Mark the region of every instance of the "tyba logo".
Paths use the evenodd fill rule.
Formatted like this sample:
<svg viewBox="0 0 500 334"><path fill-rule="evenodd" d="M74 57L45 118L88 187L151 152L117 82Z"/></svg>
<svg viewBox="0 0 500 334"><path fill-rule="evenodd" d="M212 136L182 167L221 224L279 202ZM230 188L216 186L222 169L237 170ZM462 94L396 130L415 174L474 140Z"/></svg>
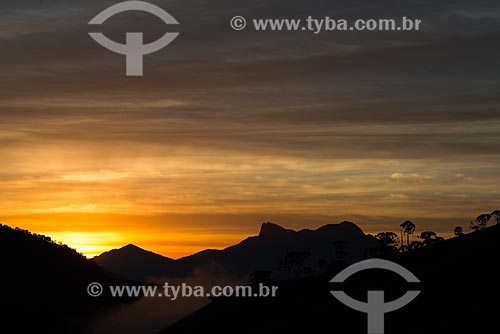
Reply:
<svg viewBox="0 0 500 334"><path fill-rule="evenodd" d="M384 291L377 291L367 290L368 297L366 303L352 298L344 292L339 290L331 291L332 295L347 306L361 312L367 313L368 317L368 333L372 334L379 333L384 333L384 323L385 313L391 312L399 309L405 306L418 296L421 291L415 290L409 290L402 297L390 302L385 302ZM335 276L330 282L335 283L341 283L354 274L358 272L370 269L382 269L391 271L398 274L410 283L420 283L417 277L405 268L393 262L380 259L370 259L353 264L348 267Z"/></svg>
<svg viewBox="0 0 500 334"><path fill-rule="evenodd" d="M143 39L143 33L133 32L126 33L126 44L121 44L107 38L104 34L96 32L92 32L88 34L98 43L104 47L116 53L121 54L126 56L126 72L127 76L143 76L143 56L149 54L159 51L171 43L178 37L179 33L175 33L167 32L159 39L154 42L148 44L144 44ZM113 16L120 13L130 11L142 11L150 13L158 17L167 24L178 24L177 20L163 9L155 5L141 1L127 1L111 6L100 13L89 22L90 25L101 25L108 19Z"/></svg>

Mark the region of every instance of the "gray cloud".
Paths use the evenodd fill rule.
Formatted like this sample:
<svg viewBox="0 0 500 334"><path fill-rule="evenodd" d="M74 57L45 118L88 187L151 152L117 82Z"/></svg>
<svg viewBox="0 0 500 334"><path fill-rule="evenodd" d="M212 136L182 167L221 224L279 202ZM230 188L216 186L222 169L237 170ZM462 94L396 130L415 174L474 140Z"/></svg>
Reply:
<svg viewBox="0 0 500 334"><path fill-rule="evenodd" d="M105 184L60 183L59 177L69 172L83 170L126 169L128 176L122 195L157 211L163 201L180 208L197 201L202 211L225 210L224 201L249 210L269 212L266 203L276 204L285 192L291 204L327 215L328 207L340 207L351 200L350 210L360 211L352 203L391 206L422 209L427 218L433 214L426 207L466 205L469 210L498 203L491 184L498 176L500 125L498 82L500 71L499 22L500 14L497 1L323 1L155 1L179 19L181 37L165 51L146 57L145 78L124 78L124 57L101 48L87 36L89 19L115 1L3 1L0 5L0 61L4 68L0 81L0 152L4 158L1 181L8 185L9 198L22 198L18 189L51 189L55 192L74 187L86 192L93 187L101 190L100 201L110 197ZM232 32L229 19L236 14L250 18L322 16L357 18L410 16L424 20L422 32L367 33L325 32L318 35L300 32ZM101 27L112 39L121 40L127 30L145 31L146 38L153 40L165 31L165 26L143 14L125 14ZM429 175L434 182L398 183L388 177L394 173ZM167 163L176 158L192 168L190 176L171 177L174 167L154 169ZM176 182L187 198L171 200L164 186ZM143 200L131 195L142 186L149 185L155 192ZM139 160L151 163L154 177L143 176L145 166L134 167ZM318 169L344 162L346 169ZM448 176L462 173L472 178L468 180ZM382 164L396 160L396 166Z"/></svg>

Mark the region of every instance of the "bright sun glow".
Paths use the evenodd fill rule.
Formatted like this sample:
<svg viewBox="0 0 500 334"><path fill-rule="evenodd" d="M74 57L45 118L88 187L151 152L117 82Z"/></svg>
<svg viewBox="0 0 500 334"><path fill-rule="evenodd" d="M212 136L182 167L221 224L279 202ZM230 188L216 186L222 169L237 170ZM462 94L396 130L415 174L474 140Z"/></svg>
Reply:
<svg viewBox="0 0 500 334"><path fill-rule="evenodd" d="M91 258L120 245L121 246L124 238L119 234L115 233L104 233L82 232L54 232L49 231L40 233L51 237L52 239L68 245L89 258Z"/></svg>

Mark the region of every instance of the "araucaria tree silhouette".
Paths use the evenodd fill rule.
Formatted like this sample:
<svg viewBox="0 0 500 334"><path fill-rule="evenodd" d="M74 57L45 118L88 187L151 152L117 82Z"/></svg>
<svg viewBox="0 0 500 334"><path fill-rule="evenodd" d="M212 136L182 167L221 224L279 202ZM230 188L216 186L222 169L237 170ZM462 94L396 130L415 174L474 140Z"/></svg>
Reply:
<svg viewBox="0 0 500 334"><path fill-rule="evenodd" d="M402 234L405 234L407 238L406 248L407 250L409 249L410 241L410 235L411 235L415 232L416 226L412 221L408 220L407 220L400 225L400 226L402 230ZM402 246L401 248L403 251L404 247L403 248L404 245L402 240Z"/></svg>
<svg viewBox="0 0 500 334"><path fill-rule="evenodd" d="M332 243L334 250L334 256L335 260L339 261L343 261L347 253L345 250L347 247L349 243L347 241L341 240L337 240Z"/></svg>
<svg viewBox="0 0 500 334"><path fill-rule="evenodd" d="M500 210L496 210L491 213L491 216L495 218L496 224L500 224Z"/></svg>
<svg viewBox="0 0 500 334"><path fill-rule="evenodd" d="M393 232L381 232L374 236L380 243L382 247L386 250L386 253L392 254L397 252L398 249L397 246L399 242L399 238L397 234Z"/></svg>
<svg viewBox="0 0 500 334"><path fill-rule="evenodd" d="M461 226L457 226L454 228L454 232L455 236L459 237L460 236L464 235L463 228Z"/></svg>
<svg viewBox="0 0 500 334"><path fill-rule="evenodd" d="M418 241L412 241L409 246L409 250L412 250L420 248L424 246L422 242Z"/></svg>
<svg viewBox="0 0 500 334"><path fill-rule="evenodd" d="M431 245L444 240L444 238L437 235L436 232L430 231L425 231L420 234L419 238L423 240L423 245L426 246Z"/></svg>
<svg viewBox="0 0 500 334"><path fill-rule="evenodd" d="M476 222L472 221L470 223L469 229L474 230L472 231L477 231L479 230L479 226Z"/></svg>
<svg viewBox="0 0 500 334"><path fill-rule="evenodd" d="M293 273L293 278L300 279L302 273L304 268L304 264L307 259L310 255L310 252L298 251L291 251L286 254L279 262L278 267L279 270L286 270L288 273L288 279L291 279Z"/></svg>
<svg viewBox="0 0 500 334"><path fill-rule="evenodd" d="M490 220L492 216L493 215L485 213L487 214L481 214L476 217L475 221L478 225L478 229L481 230L486 228L489 220Z"/></svg>

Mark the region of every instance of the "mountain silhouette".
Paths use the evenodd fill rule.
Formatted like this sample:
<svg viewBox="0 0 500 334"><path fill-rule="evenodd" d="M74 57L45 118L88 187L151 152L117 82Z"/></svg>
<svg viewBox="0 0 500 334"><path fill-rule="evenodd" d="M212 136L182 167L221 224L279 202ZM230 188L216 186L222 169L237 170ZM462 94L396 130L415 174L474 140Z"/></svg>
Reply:
<svg viewBox="0 0 500 334"><path fill-rule="evenodd" d="M55 243L48 237L31 233L25 230L11 228L0 224L0 300L1 326L5 329L12 328L18 333L89 333L87 326L91 317L116 305L133 301L124 299L112 299L105 295L101 298L90 297L87 293L87 286L94 281L106 286L112 284L130 284L130 282L105 272L93 261L86 258L72 249L65 245Z"/></svg>
<svg viewBox="0 0 500 334"><path fill-rule="evenodd" d="M305 265L317 270L319 260L330 262L335 256L334 241L340 241L345 242L345 255L343 259L346 263L351 263L362 259L366 249L377 246L378 242L372 237L364 234L362 230L352 222L345 222L326 225L315 230L306 229L298 231L287 229L275 224L267 222L262 224L259 234L248 238L236 245L220 250L205 250L193 255L174 260L146 251L138 247L131 245L104 253L93 259L102 267L121 276L131 279L145 281L152 278L169 277L185 277L202 272L217 275L227 275L239 278L248 278L252 272L258 270L272 272L275 277L284 276L285 272L278 272L277 268L279 261L290 251L307 252L311 255Z"/></svg>
<svg viewBox="0 0 500 334"><path fill-rule="evenodd" d="M175 274L173 266L175 262L175 260L165 257L143 249L134 245L130 244L117 250L113 250L104 253L94 259L100 266L123 277L126 277L133 280L143 281L148 277L156 277L171 276Z"/></svg>
<svg viewBox="0 0 500 334"><path fill-rule="evenodd" d="M500 327L497 318L496 304L500 295L500 268L498 264L500 257L500 224L489 228L401 254L396 255L389 259L404 266L417 276L421 282L417 287L421 292L417 298L405 307L385 315L385 333L411 334L424 333L499 333ZM367 314L349 308L338 301L331 295L332 285L329 280L334 276L329 274L293 281L275 282L279 286L277 298L217 298L208 305L166 329L160 334L174 334L203 332L232 333L312 333L326 330L336 333L366 334L367 330ZM355 299L366 301L367 290L384 290L386 302L397 299L410 289L415 289L397 275L388 271L374 269L353 275L343 286L343 290Z"/></svg>

